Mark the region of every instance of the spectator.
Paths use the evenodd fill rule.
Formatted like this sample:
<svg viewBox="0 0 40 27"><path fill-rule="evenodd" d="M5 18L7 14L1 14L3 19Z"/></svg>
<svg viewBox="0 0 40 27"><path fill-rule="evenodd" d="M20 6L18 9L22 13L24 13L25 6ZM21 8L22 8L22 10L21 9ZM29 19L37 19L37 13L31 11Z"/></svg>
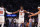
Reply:
<svg viewBox="0 0 40 27"><path fill-rule="evenodd" d="M16 19L16 27L18 27L18 21L19 21L17 17Z"/></svg>
<svg viewBox="0 0 40 27"><path fill-rule="evenodd" d="M16 18L13 18L13 22L16 23Z"/></svg>
<svg viewBox="0 0 40 27"><path fill-rule="evenodd" d="M27 21L25 21L24 26L25 27L26 27Z"/></svg>
<svg viewBox="0 0 40 27"><path fill-rule="evenodd" d="M29 27L29 22L27 22L26 27Z"/></svg>
<svg viewBox="0 0 40 27"><path fill-rule="evenodd" d="M9 22L9 27L10 27L12 20L12 18L10 17L8 18Z"/></svg>
<svg viewBox="0 0 40 27"><path fill-rule="evenodd" d="M11 26L9 27L14 27L14 23L12 19Z"/></svg>
<svg viewBox="0 0 40 27"><path fill-rule="evenodd" d="M8 27L9 23L9 21L7 17L6 19L6 27Z"/></svg>
<svg viewBox="0 0 40 27"><path fill-rule="evenodd" d="M14 27L16 27L16 18L13 19L14 25Z"/></svg>
<svg viewBox="0 0 40 27"><path fill-rule="evenodd" d="M34 27L34 23L35 19L33 17L32 22L32 27Z"/></svg>
<svg viewBox="0 0 40 27"><path fill-rule="evenodd" d="M29 27L32 27L32 19L30 17L29 22Z"/></svg>

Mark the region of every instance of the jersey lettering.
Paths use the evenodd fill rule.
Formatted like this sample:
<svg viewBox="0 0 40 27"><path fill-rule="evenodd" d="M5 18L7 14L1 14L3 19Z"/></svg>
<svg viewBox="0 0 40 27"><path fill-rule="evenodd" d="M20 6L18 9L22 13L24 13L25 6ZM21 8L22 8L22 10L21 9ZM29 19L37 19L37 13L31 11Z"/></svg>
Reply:
<svg viewBox="0 0 40 27"><path fill-rule="evenodd" d="M3 14L3 11L0 11L0 14Z"/></svg>
<svg viewBox="0 0 40 27"><path fill-rule="evenodd" d="M21 16L23 12L20 12L20 14Z"/></svg>

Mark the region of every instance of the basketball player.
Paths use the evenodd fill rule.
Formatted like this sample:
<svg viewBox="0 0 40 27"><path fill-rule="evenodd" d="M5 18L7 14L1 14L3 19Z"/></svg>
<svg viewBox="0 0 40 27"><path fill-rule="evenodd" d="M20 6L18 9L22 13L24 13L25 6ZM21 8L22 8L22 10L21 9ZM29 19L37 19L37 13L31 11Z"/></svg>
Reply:
<svg viewBox="0 0 40 27"><path fill-rule="evenodd" d="M26 9L25 11L21 5L20 10L18 10L15 12L13 12L14 14L19 12L19 26L17 27L21 27L20 26L22 23L22 27L24 27L24 17L25 13L31 13L26 11ZM33 14L32 12L31 14Z"/></svg>
<svg viewBox="0 0 40 27"><path fill-rule="evenodd" d="M40 10L40 6L38 6L38 10L39 10L37 13L30 15L29 16L29 17L33 16L38 15L38 27L40 27Z"/></svg>
<svg viewBox="0 0 40 27"><path fill-rule="evenodd" d="M0 8L0 21L1 27L4 27L5 18L4 15L5 11L7 14L13 14L5 10L5 9L2 5Z"/></svg>

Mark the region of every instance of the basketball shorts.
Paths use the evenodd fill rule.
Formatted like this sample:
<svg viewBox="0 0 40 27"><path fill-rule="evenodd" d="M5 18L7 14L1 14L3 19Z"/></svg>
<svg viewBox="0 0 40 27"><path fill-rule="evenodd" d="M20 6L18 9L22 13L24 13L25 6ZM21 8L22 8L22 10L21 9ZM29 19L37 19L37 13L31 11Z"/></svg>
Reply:
<svg viewBox="0 0 40 27"><path fill-rule="evenodd" d="M0 16L0 22L4 22L5 20L4 16Z"/></svg>
<svg viewBox="0 0 40 27"><path fill-rule="evenodd" d="M19 18L19 23L24 23L24 18Z"/></svg>

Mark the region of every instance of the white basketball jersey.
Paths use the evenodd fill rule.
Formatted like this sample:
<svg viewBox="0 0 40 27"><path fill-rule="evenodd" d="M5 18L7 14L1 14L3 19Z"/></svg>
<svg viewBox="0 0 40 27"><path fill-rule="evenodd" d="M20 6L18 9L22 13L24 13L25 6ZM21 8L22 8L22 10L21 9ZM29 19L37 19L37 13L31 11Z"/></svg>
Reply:
<svg viewBox="0 0 40 27"><path fill-rule="evenodd" d="M1 8L0 6L0 16L4 16L4 8Z"/></svg>
<svg viewBox="0 0 40 27"><path fill-rule="evenodd" d="M40 14L38 14L38 22L40 22Z"/></svg>
<svg viewBox="0 0 40 27"><path fill-rule="evenodd" d="M24 10L20 11L22 10L19 11L19 16L20 18L24 18Z"/></svg>

